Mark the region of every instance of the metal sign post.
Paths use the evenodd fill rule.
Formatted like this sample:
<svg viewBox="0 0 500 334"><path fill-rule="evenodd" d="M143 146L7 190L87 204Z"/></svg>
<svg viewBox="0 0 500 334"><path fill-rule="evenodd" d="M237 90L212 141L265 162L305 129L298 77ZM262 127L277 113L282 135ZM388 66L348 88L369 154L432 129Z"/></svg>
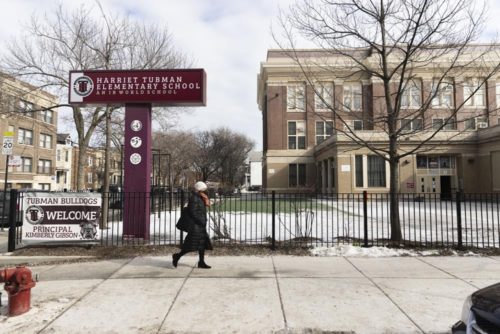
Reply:
<svg viewBox="0 0 500 334"><path fill-rule="evenodd" d="M2 155L6 155L5 169L4 188L3 193L2 208L2 212L1 223L2 221L1 231L4 231L5 211L5 207L7 195L8 167L9 169L9 157L12 153L13 149L13 140L14 132L3 132L3 136Z"/></svg>

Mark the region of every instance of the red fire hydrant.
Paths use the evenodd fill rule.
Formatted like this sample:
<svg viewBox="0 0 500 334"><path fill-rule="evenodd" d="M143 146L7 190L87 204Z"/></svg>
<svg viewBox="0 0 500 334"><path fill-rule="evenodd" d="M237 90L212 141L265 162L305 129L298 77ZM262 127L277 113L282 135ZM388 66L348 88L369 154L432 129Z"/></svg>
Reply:
<svg viewBox="0 0 500 334"><path fill-rule="evenodd" d="M5 282L4 288L8 294L8 316L16 316L25 313L30 309L30 304L31 288L35 286L36 284L32 277L32 271L24 266L18 266L15 268L5 268L0 270L0 282Z"/></svg>

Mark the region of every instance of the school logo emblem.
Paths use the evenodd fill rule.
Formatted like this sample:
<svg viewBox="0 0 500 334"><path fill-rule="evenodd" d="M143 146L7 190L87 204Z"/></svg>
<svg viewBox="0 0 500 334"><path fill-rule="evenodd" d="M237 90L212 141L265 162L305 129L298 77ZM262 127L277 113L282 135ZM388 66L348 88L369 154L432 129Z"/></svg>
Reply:
<svg viewBox="0 0 500 334"><path fill-rule="evenodd" d="M85 97L91 94L93 90L94 86L94 84L91 78L87 76L82 76L75 80L75 81L73 85L73 89L75 93L83 97Z"/></svg>
<svg viewBox="0 0 500 334"><path fill-rule="evenodd" d="M45 215L44 211L41 207L34 205L30 206L26 209L26 217L27 221L31 224L38 224L43 221L43 219Z"/></svg>

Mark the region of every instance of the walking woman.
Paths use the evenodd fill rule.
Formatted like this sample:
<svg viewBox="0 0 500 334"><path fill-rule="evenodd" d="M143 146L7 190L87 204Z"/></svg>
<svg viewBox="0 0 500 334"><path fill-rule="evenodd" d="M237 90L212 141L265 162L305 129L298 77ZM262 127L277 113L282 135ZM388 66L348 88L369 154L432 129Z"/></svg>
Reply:
<svg viewBox="0 0 500 334"><path fill-rule="evenodd" d="M199 257L198 268L210 269L211 267L205 263L204 258L205 250L213 250L206 228L207 222L207 209L210 205L210 201L207 194L206 195L207 185L203 182L199 181L194 186L194 191L192 191L189 197L188 206L189 219L191 220L191 226L181 248L181 252L172 255L172 262L174 267L176 267L180 258L185 254L192 251L198 251Z"/></svg>

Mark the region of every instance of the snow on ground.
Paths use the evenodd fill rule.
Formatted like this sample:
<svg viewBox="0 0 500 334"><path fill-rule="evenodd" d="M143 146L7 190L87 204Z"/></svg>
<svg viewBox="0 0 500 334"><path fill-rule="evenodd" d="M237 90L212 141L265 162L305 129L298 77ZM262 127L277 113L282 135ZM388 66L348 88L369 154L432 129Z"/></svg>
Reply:
<svg viewBox="0 0 500 334"><path fill-rule="evenodd" d="M398 249L383 247L368 247L368 248L350 245L339 245L331 247L315 247L310 250L311 254L315 256L320 256L324 257L333 256L356 257L385 257L408 256L433 256L440 255L439 250L428 250L422 251L403 249ZM479 256L477 253L469 252L462 256ZM452 255L459 256L453 250Z"/></svg>

